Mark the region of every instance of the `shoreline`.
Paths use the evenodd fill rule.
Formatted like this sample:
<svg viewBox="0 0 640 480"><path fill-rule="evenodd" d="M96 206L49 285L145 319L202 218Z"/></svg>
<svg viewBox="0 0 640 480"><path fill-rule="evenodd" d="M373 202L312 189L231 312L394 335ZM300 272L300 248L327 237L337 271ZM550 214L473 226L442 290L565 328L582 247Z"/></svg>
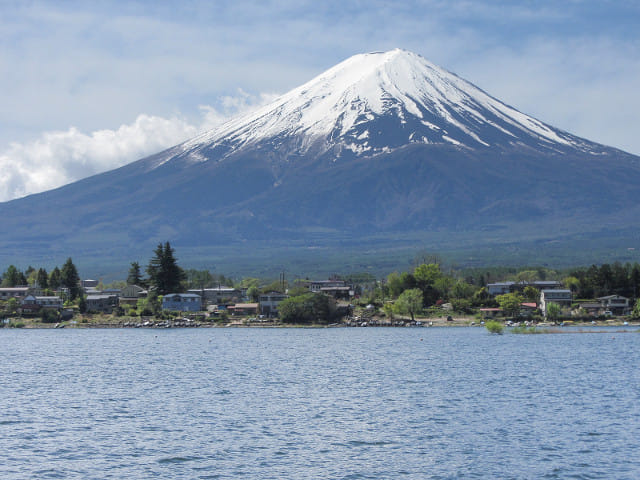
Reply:
<svg viewBox="0 0 640 480"><path fill-rule="evenodd" d="M339 322L328 324L287 324L279 322L267 321L257 322L244 318L222 323L180 319L171 321L165 320L153 320L149 318L139 319L131 317L127 317L119 321L107 321L103 318L94 319L85 318L55 323L34 322L24 318L11 318L12 322L3 326L3 328L32 330L39 329L141 329L226 328L381 328L445 328L478 327L484 328L484 321L479 321L474 317L463 316L453 317L449 320L445 317L431 318L418 318L412 323L410 319L400 317L390 321L379 317L374 317L363 322L359 321ZM553 324L544 322L536 324L527 324L520 322L510 325L505 324L505 330L517 325L543 329L586 328L640 328L640 321L616 320L610 320L589 322L565 320L562 324Z"/></svg>

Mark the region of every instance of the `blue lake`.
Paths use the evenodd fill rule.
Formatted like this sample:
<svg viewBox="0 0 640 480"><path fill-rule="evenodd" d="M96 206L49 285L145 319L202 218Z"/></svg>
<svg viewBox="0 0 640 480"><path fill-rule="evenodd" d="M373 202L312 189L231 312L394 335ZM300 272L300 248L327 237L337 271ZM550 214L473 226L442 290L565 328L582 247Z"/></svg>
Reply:
<svg viewBox="0 0 640 480"><path fill-rule="evenodd" d="M490 335L481 328L245 329L0 330L1 365L0 376L0 479L78 479L137 478L208 479L244 478L267 479L437 479L640 478L640 372L638 366L640 334L615 332L541 335Z"/></svg>

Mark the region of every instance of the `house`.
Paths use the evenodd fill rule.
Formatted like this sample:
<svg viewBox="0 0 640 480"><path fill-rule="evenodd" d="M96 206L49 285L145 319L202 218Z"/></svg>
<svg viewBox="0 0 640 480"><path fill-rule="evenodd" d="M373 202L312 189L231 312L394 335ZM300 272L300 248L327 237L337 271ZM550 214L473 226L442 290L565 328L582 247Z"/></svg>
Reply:
<svg viewBox="0 0 640 480"><path fill-rule="evenodd" d="M517 291L522 292L528 286L541 290L553 290L560 289L562 286L561 282L553 280L547 280L543 281L521 281L517 282L509 281L486 284L487 290L489 294L493 296L516 292Z"/></svg>
<svg viewBox="0 0 640 480"><path fill-rule="evenodd" d="M60 311L63 307L63 303L61 298L57 296L41 296L27 295L22 299L20 307L20 313L27 314L31 313L34 314L38 312L42 309L48 309Z"/></svg>
<svg viewBox="0 0 640 480"><path fill-rule="evenodd" d="M544 281L538 281L528 282L527 286L528 285L538 289L539 290L553 290L562 288L561 282L553 280L546 280Z"/></svg>
<svg viewBox="0 0 640 480"><path fill-rule="evenodd" d="M121 293L121 289L115 288L110 288L108 289L104 289L98 292L99 294L104 295L108 295L112 296L114 295L119 297L120 293Z"/></svg>
<svg viewBox="0 0 640 480"><path fill-rule="evenodd" d="M118 306L118 296L110 294L91 294L86 296L86 308L88 312L94 312L111 313L114 308Z"/></svg>
<svg viewBox="0 0 640 480"><path fill-rule="evenodd" d="M491 308L486 307L488 308L480 308L479 310L483 317L484 318L493 318L502 313L504 311L500 308L495 307Z"/></svg>
<svg viewBox="0 0 640 480"><path fill-rule="evenodd" d="M529 317L533 315L537 309L538 307L536 303L534 302L523 302L522 304L521 302L520 314L521 316L525 316Z"/></svg>
<svg viewBox="0 0 640 480"><path fill-rule="evenodd" d="M334 279L335 280L331 280L313 281L309 282L309 290L314 293L319 293L323 290L328 291L335 288L342 288L347 287L346 282L342 280L338 280Z"/></svg>
<svg viewBox="0 0 640 480"><path fill-rule="evenodd" d="M342 280L333 279L331 280L309 281L303 281L299 282L299 286L303 286L313 293L322 293L337 299L342 299L347 300L354 297L355 293L353 286L348 284Z"/></svg>
<svg viewBox="0 0 640 480"><path fill-rule="evenodd" d="M259 303L235 303L233 314L238 315L254 315L254 316L258 314L259 307Z"/></svg>
<svg viewBox="0 0 640 480"><path fill-rule="evenodd" d="M289 297L288 295L277 292L272 292L268 294L259 295L259 299L260 311L262 315L269 317L274 317L278 316L278 306L281 302Z"/></svg>
<svg viewBox="0 0 640 480"><path fill-rule="evenodd" d="M193 289L190 290L186 293L199 295L205 304L218 304L233 299L243 299L246 294L246 290L243 290L224 286L220 286L215 288Z"/></svg>
<svg viewBox="0 0 640 480"><path fill-rule="evenodd" d="M134 308L137 306L138 299L146 297L148 293L145 289L139 286L135 285L128 285L120 290L119 297L119 305L123 307L127 306Z"/></svg>
<svg viewBox="0 0 640 480"><path fill-rule="evenodd" d="M598 301L604 310L610 312L615 315L624 315L630 313L629 300L628 298L618 295L610 295L597 298Z"/></svg>
<svg viewBox="0 0 640 480"><path fill-rule="evenodd" d="M10 298L23 298L29 294L29 287L24 286L22 287L4 287L0 288L0 300L7 300Z"/></svg>
<svg viewBox="0 0 640 480"><path fill-rule="evenodd" d="M163 296L162 301L162 309L164 310L188 312L197 312L202 310L202 299L200 295L188 293L177 293L173 294L168 294Z"/></svg>
<svg viewBox="0 0 640 480"><path fill-rule="evenodd" d="M348 286L335 286L331 287L322 287L319 292L332 297L335 299L342 299L347 300L353 297L355 293L352 287Z"/></svg>
<svg viewBox="0 0 640 480"><path fill-rule="evenodd" d="M598 316L604 314L604 310L603 306L599 303L590 302L580 303L579 308L587 315L594 316Z"/></svg>
<svg viewBox="0 0 640 480"><path fill-rule="evenodd" d="M562 308L567 308L571 306L573 299L571 290L563 289L542 289L540 296L540 309L543 315L546 316L546 308L549 303L553 303L557 304Z"/></svg>
<svg viewBox="0 0 640 480"><path fill-rule="evenodd" d="M506 281L508 282L503 282L491 283L487 284L487 290L490 295L494 296L506 294L511 292L516 282Z"/></svg>

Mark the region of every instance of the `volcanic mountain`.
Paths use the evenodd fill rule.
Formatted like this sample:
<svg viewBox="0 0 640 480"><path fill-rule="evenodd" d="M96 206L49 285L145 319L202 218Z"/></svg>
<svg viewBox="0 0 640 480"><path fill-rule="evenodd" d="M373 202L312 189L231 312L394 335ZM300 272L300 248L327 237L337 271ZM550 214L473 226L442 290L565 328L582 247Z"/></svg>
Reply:
<svg viewBox="0 0 640 480"><path fill-rule="evenodd" d="M175 147L116 169L51 191L0 204L4 232L0 244L6 252L43 252L69 249L69 254L90 256L110 253L114 258L135 251L149 251L159 241L170 240L174 245L209 253L219 247L278 244L304 246L392 244L399 237L438 249L439 244L451 245L457 239L495 241L545 238L626 229L640 216L640 158L563 132L500 102L472 84L410 52L398 50L355 55L267 105Z"/></svg>

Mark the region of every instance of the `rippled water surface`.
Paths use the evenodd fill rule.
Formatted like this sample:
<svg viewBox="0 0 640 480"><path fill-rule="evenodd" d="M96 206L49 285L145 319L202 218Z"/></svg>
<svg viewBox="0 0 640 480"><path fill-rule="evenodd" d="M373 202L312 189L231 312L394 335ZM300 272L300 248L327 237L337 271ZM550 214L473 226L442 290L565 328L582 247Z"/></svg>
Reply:
<svg viewBox="0 0 640 480"><path fill-rule="evenodd" d="M118 478L222 479L227 478L285 479L322 478L332 479L577 478L640 479L640 375L638 367L639 333L618 333L492 336L478 328L368 329L3 330L0 334L2 361L0 373L0 479L62 478L93 479Z"/></svg>

